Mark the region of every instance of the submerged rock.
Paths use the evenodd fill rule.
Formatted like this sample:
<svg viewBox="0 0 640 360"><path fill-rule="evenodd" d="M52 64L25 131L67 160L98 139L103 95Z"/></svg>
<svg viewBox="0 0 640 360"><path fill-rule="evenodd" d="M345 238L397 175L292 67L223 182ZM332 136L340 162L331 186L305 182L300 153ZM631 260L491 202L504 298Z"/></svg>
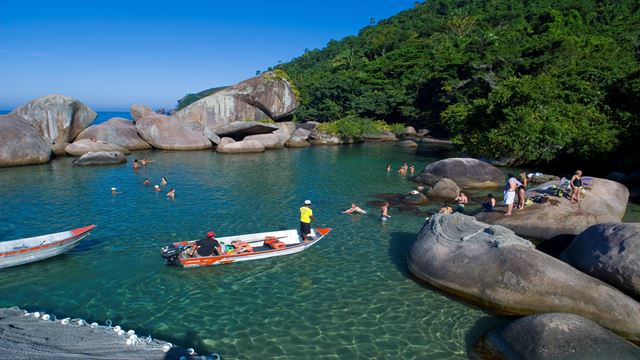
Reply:
<svg viewBox="0 0 640 360"><path fill-rule="evenodd" d="M490 331L481 341L480 348L489 353L496 359L532 359L559 360L612 359L623 360L640 359L640 348L589 320L578 315L563 313L548 313L520 318L506 325Z"/></svg>
<svg viewBox="0 0 640 360"><path fill-rule="evenodd" d="M103 123L96 125L92 125L80 133L76 139L76 142L83 139L94 140L116 145L129 150L142 150L149 149L152 147L138 135L136 125L127 119L115 117L110 119Z"/></svg>
<svg viewBox="0 0 640 360"><path fill-rule="evenodd" d="M640 300L640 223L614 223L612 224L599 224L591 226L577 236L560 256L563 260L578 269L609 284L614 286Z"/></svg>
<svg viewBox="0 0 640 360"><path fill-rule="evenodd" d="M63 95L55 94L38 98L13 110L10 114L26 120L30 124L51 144L58 143L72 142L80 132L92 124L97 115L97 113L76 99Z"/></svg>
<svg viewBox="0 0 640 360"><path fill-rule="evenodd" d="M551 200L545 203L535 203L529 206L525 206L523 210L514 210L511 216L505 216L497 212L484 212L477 215L478 220L488 223L502 225L512 230L522 237L540 240L546 240L558 237L575 236L579 234L589 226L600 223L613 223L620 222L625 213L629 192L627 188L621 184L605 179L594 178L589 180L590 188L586 189L581 204L571 203L567 195L562 197L550 196ZM553 181L541 185L527 191L527 197L533 197L540 195L549 194L555 191L550 188L554 186L559 186L559 181Z"/></svg>
<svg viewBox="0 0 640 360"><path fill-rule="evenodd" d="M183 123L178 118L155 114L142 117L136 123L137 130L141 137L155 148L167 150L195 150L208 149L212 148L212 143L207 136L203 135L203 130L194 123Z"/></svg>
<svg viewBox="0 0 640 360"><path fill-rule="evenodd" d="M40 164L49 162L51 157L51 144L32 126L21 119L11 115L0 116L0 167Z"/></svg>
<svg viewBox="0 0 640 360"><path fill-rule="evenodd" d="M73 161L73 166L82 166L105 165L116 165L126 163L127 159L123 153L119 152L112 152L101 151L97 152L90 152L83 155L78 159Z"/></svg>
<svg viewBox="0 0 640 360"><path fill-rule="evenodd" d="M65 148L65 152L70 155L75 156L80 156L90 152L98 152L102 151L111 152L120 152L126 154L130 153L127 149L117 145L95 141L87 139L82 139L70 144Z"/></svg>
<svg viewBox="0 0 640 360"><path fill-rule="evenodd" d="M522 315L551 312L566 312L581 315L634 341L640 340L640 304L616 289L579 271L565 263L535 249L530 242L519 237L505 227L485 224L477 221L472 217L455 213L433 215L423 227L409 253L408 264L411 273L428 284L447 293L458 296L474 304L503 314Z"/></svg>
<svg viewBox="0 0 640 360"><path fill-rule="evenodd" d="M421 178L432 176L452 179L460 188L486 188L497 187L503 185L505 181L505 176L502 171L494 166L476 159L470 158L448 158L430 164L422 171L420 175L416 176L415 181L424 182Z"/></svg>
<svg viewBox="0 0 640 360"><path fill-rule="evenodd" d="M265 151L265 146L261 142L254 140L244 140L242 141L219 145L216 150L221 153L257 153Z"/></svg>

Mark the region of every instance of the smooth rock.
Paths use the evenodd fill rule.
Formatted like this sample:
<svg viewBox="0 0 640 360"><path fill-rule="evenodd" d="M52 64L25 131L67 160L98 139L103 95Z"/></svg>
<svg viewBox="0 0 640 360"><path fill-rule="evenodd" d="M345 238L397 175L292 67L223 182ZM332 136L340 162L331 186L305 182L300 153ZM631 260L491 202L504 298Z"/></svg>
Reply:
<svg viewBox="0 0 640 360"><path fill-rule="evenodd" d="M640 348L600 326L592 321L577 315L565 313L548 313L519 318L506 325L488 332L481 341L480 347L491 354L497 359L506 359L567 360L592 360L599 359L606 360L612 359L621 360L640 359Z"/></svg>
<svg viewBox="0 0 640 360"><path fill-rule="evenodd" d="M429 199L422 193L419 192L415 193L410 193L406 195L402 198L402 202L413 205L423 205L428 203Z"/></svg>
<svg viewBox="0 0 640 360"><path fill-rule="evenodd" d="M429 134L431 131L427 129L418 129L417 132L417 136L422 137L423 137Z"/></svg>
<svg viewBox="0 0 640 360"><path fill-rule="evenodd" d="M241 139L247 136L261 134L267 134L279 129L275 124L252 121L235 121L220 127L214 132L221 137L231 137L235 139Z"/></svg>
<svg viewBox="0 0 640 360"><path fill-rule="evenodd" d="M51 157L51 144L31 125L23 120L11 115L4 115L0 117L0 167L40 164L49 162Z"/></svg>
<svg viewBox="0 0 640 360"><path fill-rule="evenodd" d="M410 126L406 126L404 130L403 135L412 136L418 135L414 127Z"/></svg>
<svg viewBox="0 0 640 360"><path fill-rule="evenodd" d="M296 122L296 127L299 128L301 128L310 131L314 130L320 123L315 121L305 121L307 122L297 123Z"/></svg>
<svg viewBox="0 0 640 360"><path fill-rule="evenodd" d="M451 201L457 197L460 193L460 189L456 183L450 179L446 178L441 178L435 182L427 192L427 196L432 199L448 201Z"/></svg>
<svg viewBox="0 0 640 360"><path fill-rule="evenodd" d="M81 156L87 153L92 152L120 152L126 154L131 153L127 149L117 145L95 141L87 139L82 139L68 145L65 149L66 153L72 156Z"/></svg>
<svg viewBox="0 0 640 360"><path fill-rule="evenodd" d="M542 184L547 182L552 181L560 180L557 176L548 174L543 174L541 175L535 175L529 178L528 179L529 184Z"/></svg>
<svg viewBox="0 0 640 360"><path fill-rule="evenodd" d="M219 144L217 145L223 145L232 143L236 142L233 138L227 137L222 137Z"/></svg>
<svg viewBox="0 0 640 360"><path fill-rule="evenodd" d="M308 147L312 145L305 139L301 138L297 136L293 136L286 142L285 146L293 148L297 148Z"/></svg>
<svg viewBox="0 0 640 360"><path fill-rule="evenodd" d="M471 158L448 158L430 164L417 176L415 181L422 182L420 178L424 175L430 174L439 177L448 178L454 181L460 188L488 188L502 186L506 181L505 176L501 170L487 163Z"/></svg>
<svg viewBox="0 0 640 360"><path fill-rule="evenodd" d="M30 124L47 140L52 144L57 143L72 142L80 132L92 124L97 115L97 113L76 99L63 95L55 94L38 98L13 110L10 114L26 120Z"/></svg>
<svg viewBox="0 0 640 360"><path fill-rule="evenodd" d="M155 113L152 109L144 105L138 104L133 104L131 107L130 112L134 123L139 119L145 116L150 115L154 115Z"/></svg>
<svg viewBox="0 0 640 360"><path fill-rule="evenodd" d="M83 155L79 158L73 161L73 166L82 166L105 165L116 165L126 163L127 159L125 155L121 152L112 152L101 151L97 152L90 152Z"/></svg>
<svg viewBox="0 0 640 360"><path fill-rule="evenodd" d="M226 144L222 144L218 146L216 150L221 153L257 153L265 151L265 147L261 142L254 140L245 140Z"/></svg>
<svg viewBox="0 0 640 360"><path fill-rule="evenodd" d="M561 259L578 269L611 285L633 296L640 300L640 223L610 223L608 224L599 224L591 226L577 236L561 255Z"/></svg>
<svg viewBox="0 0 640 360"><path fill-rule="evenodd" d="M606 179L594 178L590 181L591 189L585 189L585 195L580 204L571 203L567 195L560 197L551 196L549 201L543 204L535 203L529 206L525 206L523 210L514 210L511 216L505 216L499 212L483 212L477 215L478 220L487 223L502 225L516 232L519 236L539 240L546 240L563 236L576 236L590 226L599 223L615 223L620 222L625 213L629 192L624 185ZM551 181L527 191L527 197L534 197L540 194L548 194L552 192L549 188L554 185L559 186L559 181Z"/></svg>
<svg viewBox="0 0 640 360"><path fill-rule="evenodd" d="M342 139L334 135L328 134L314 129L311 132L308 141L313 145L338 145L343 143Z"/></svg>
<svg viewBox="0 0 640 360"><path fill-rule="evenodd" d="M411 140L402 140L404 141L399 141L398 143L394 144L399 147L410 148L417 148L418 146L418 145L415 141Z"/></svg>
<svg viewBox="0 0 640 360"><path fill-rule="evenodd" d="M117 145L128 150L145 150L152 147L138 135L137 129L136 125L127 119L115 117L110 119L103 123L96 125L91 125L80 133L76 139L76 141L84 139L100 141L111 144Z"/></svg>
<svg viewBox="0 0 640 360"><path fill-rule="evenodd" d="M216 134L211 130L209 128L205 128L203 132L203 133L213 144L218 145L221 143L221 137Z"/></svg>
<svg viewBox="0 0 640 360"><path fill-rule="evenodd" d="M199 128L198 124L192 123L184 123L178 118L155 114L151 114L138 119L136 123L136 126L141 137L155 148L167 150L195 150L208 149L212 148L212 144L208 137L203 134L203 129Z"/></svg>
<svg viewBox="0 0 640 360"><path fill-rule="evenodd" d="M51 147L51 149L54 155L57 156L67 156L66 150L65 150L68 145L71 145L68 143L61 143L57 144L53 144Z"/></svg>
<svg viewBox="0 0 640 360"><path fill-rule="evenodd" d="M447 139L440 139L426 136L420 139L420 144L432 145L436 146L449 147L453 147L454 145L452 141Z"/></svg>
<svg viewBox="0 0 640 360"><path fill-rule="evenodd" d="M293 136L296 130L296 126L295 123L291 122L278 122L274 124L278 127L278 130L277 130L272 133L284 139L285 143L289 138Z"/></svg>
<svg viewBox="0 0 640 360"><path fill-rule="evenodd" d="M297 128L293 134L293 136L295 136L303 140L307 140L311 133L311 131L301 128Z"/></svg>
<svg viewBox="0 0 640 360"><path fill-rule="evenodd" d="M364 141L371 142L390 142L397 141L398 139L396 135L394 133L390 132L384 132L380 133L376 133L374 134L368 133L363 135L362 137Z"/></svg>
<svg viewBox="0 0 640 360"><path fill-rule="evenodd" d="M472 217L455 213L451 214L435 214L425 223L408 255L408 266L411 273L428 284L445 292L462 298L476 305L502 314L519 315L554 312L573 313L587 318L633 341L640 341L640 304L618 290L597 279L591 277L563 262L539 251L528 241L521 238L505 227L485 224L477 221Z"/></svg>
<svg viewBox="0 0 640 360"><path fill-rule="evenodd" d="M267 134L251 135L244 138L243 141L250 140L254 140L259 142L267 149L274 149L283 148L288 138L286 139L275 134L271 133L272 134Z"/></svg>

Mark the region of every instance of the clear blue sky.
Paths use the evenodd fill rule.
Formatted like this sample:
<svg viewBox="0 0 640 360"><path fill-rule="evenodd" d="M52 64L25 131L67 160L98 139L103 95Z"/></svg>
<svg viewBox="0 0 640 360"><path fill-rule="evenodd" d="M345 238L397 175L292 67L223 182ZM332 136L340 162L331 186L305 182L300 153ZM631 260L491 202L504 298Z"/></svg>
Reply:
<svg viewBox="0 0 640 360"><path fill-rule="evenodd" d="M328 41L355 34L373 18L377 21L414 6L415 0L408 0L242 1L135 1L106 0L61 1L2 1L0 12L0 109L11 109L32 99L52 93L60 93L74 97L97 110L127 109L132 103L142 103L154 107L172 108L184 94L222 85L229 85L255 75L256 71L291 59L302 54L305 49L323 48Z"/></svg>

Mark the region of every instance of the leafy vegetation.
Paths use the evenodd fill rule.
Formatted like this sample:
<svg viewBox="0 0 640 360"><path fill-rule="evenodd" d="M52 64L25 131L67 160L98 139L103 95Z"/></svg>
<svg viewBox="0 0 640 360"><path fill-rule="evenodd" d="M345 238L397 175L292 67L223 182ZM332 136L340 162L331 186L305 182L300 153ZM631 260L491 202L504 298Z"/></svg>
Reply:
<svg viewBox="0 0 640 360"><path fill-rule="evenodd" d="M210 95L216 92L223 90L227 88L227 86L223 86L221 87L217 87L205 90L194 94L192 93L186 95L178 101L178 105L176 106L175 111L177 111L185 107L202 98Z"/></svg>
<svg viewBox="0 0 640 360"><path fill-rule="evenodd" d="M401 133L404 129L403 124L388 124L381 120L374 120L366 118L361 118L354 115L349 115L340 119L319 124L318 129L319 131L338 136L347 139L357 139L366 134L379 134L385 132Z"/></svg>
<svg viewBox="0 0 640 360"><path fill-rule="evenodd" d="M350 36L338 41L330 41L324 49L308 51L290 62L274 67L285 72L297 87L301 104L296 115L297 119L327 122L321 126L326 131L352 136L366 132L373 119L412 125L417 128L429 128L437 134L449 135L472 154L494 158L509 158L513 164L547 162L568 155L585 159L596 159L632 146L640 131L640 4L635 0L474 0L435 0L417 4L414 8L362 29L357 36ZM353 114L341 119L341 114Z"/></svg>

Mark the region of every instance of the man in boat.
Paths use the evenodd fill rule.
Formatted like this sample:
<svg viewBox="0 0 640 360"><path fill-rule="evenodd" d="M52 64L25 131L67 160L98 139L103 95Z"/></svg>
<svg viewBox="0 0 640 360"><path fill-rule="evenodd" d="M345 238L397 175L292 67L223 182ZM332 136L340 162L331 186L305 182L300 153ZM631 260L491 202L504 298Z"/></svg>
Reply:
<svg viewBox="0 0 640 360"><path fill-rule="evenodd" d="M303 205L300 209L300 230L303 241L306 242L308 241L307 238L311 231L311 227L310 224L312 220L316 221L315 220L312 209L310 208L311 202L310 200L305 200Z"/></svg>
<svg viewBox="0 0 640 360"><path fill-rule="evenodd" d="M191 252L188 254L193 257L197 250L197 255L202 257L214 255L218 255L222 254L222 249L220 244L215 238L215 234L213 231L209 231L206 238L201 240L196 241L195 246L193 246Z"/></svg>

